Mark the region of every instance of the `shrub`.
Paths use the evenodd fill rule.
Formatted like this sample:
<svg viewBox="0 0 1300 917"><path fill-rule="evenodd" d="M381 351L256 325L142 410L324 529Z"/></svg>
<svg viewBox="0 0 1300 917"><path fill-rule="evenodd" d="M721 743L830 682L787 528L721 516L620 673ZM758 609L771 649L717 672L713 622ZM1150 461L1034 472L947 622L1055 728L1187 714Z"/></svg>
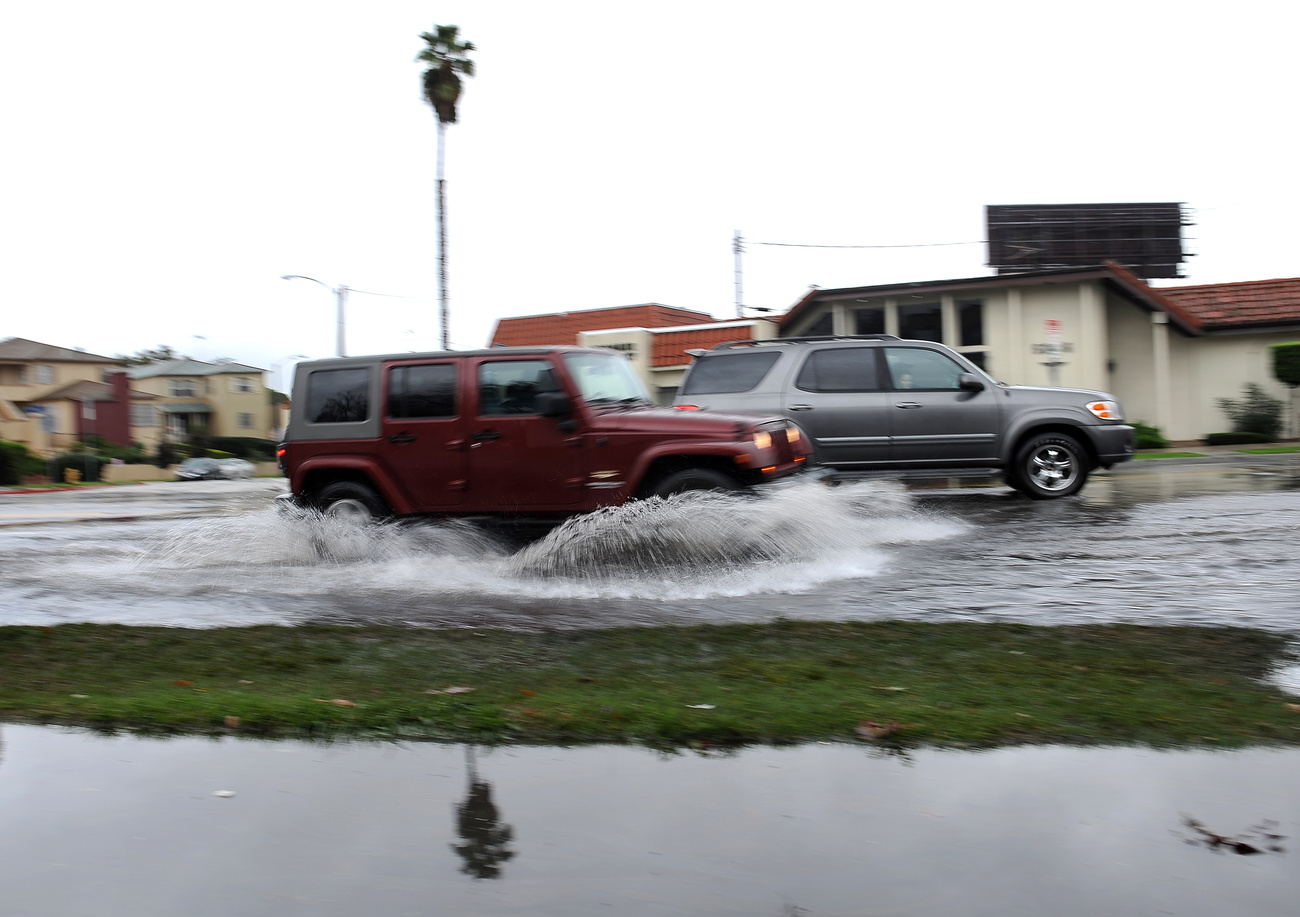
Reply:
<svg viewBox="0 0 1300 917"><path fill-rule="evenodd" d="M1272 345L1273 363L1273 373L1276 378L1291 388L1300 387L1300 343L1284 343Z"/></svg>
<svg viewBox="0 0 1300 917"><path fill-rule="evenodd" d="M0 485L12 485L21 483L22 476L26 473L25 466L30 456L30 452L24 444L6 441L0 441Z"/></svg>
<svg viewBox="0 0 1300 917"><path fill-rule="evenodd" d="M274 460L276 443L271 440L248 437L213 437L210 441L211 448L218 449L228 452L236 457L251 461L265 461Z"/></svg>
<svg viewBox="0 0 1300 917"><path fill-rule="evenodd" d="M163 442L159 444L157 452L152 463L161 468L165 468L178 462L180 458L174 444Z"/></svg>
<svg viewBox="0 0 1300 917"><path fill-rule="evenodd" d="M1135 430L1137 449L1158 449L1167 447L1170 443L1161 433L1159 428L1137 420L1132 424Z"/></svg>
<svg viewBox="0 0 1300 917"><path fill-rule="evenodd" d="M1265 437L1265 441L1275 441L1279 436L1282 424L1283 402L1268 395L1261 386L1255 383L1246 383L1243 388L1244 397L1240 399L1218 398L1215 403L1225 412L1233 423L1233 433L1253 433Z"/></svg>
<svg viewBox="0 0 1300 917"><path fill-rule="evenodd" d="M101 469L109 461L101 457L90 453L67 453L57 456L52 462L52 480L57 483L62 482L66 479L65 471L72 469L79 473L81 481L88 482L101 480Z"/></svg>
<svg viewBox="0 0 1300 917"><path fill-rule="evenodd" d="M1205 438L1206 445L1233 445L1267 443L1273 442L1274 438L1261 434L1248 432L1212 433Z"/></svg>

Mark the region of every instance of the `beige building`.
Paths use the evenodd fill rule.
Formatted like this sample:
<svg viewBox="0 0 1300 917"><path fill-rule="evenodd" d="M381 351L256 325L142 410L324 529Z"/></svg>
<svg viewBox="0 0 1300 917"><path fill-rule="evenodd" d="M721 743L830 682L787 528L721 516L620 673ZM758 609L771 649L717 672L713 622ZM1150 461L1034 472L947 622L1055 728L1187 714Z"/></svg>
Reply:
<svg viewBox="0 0 1300 917"><path fill-rule="evenodd" d="M1128 418L1157 426L1170 441L1191 441L1232 428L1216 401L1220 398L1241 398L1244 384L1256 383L1274 397L1287 401L1290 392L1271 374L1270 344L1300 341L1300 278L1228 284L1155 288L1116 264L1101 267L842 289L813 289L780 319L780 336L884 333L941 342L966 355L1000 381L1017 384L1070 386L1108 391L1120 398Z"/></svg>
<svg viewBox="0 0 1300 917"><path fill-rule="evenodd" d="M133 389L153 396L151 401L134 403L131 424L138 441L153 449L161 441L180 442L201 427L211 436L271 439L276 424L263 379L264 370L238 363L209 363L183 358L170 361L130 367L127 371Z"/></svg>

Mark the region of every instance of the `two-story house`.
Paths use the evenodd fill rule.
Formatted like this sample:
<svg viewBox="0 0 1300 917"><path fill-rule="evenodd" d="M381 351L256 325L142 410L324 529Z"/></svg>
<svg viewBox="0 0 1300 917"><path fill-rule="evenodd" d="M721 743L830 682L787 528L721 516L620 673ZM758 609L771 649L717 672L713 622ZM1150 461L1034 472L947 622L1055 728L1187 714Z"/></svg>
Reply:
<svg viewBox="0 0 1300 917"><path fill-rule="evenodd" d="M134 389L153 395L156 400L138 407L132 425L138 440L154 447L161 441L179 442L201 427L211 436L269 438L275 425L262 369L238 363L210 363L183 358L170 361L130 367L127 371Z"/></svg>

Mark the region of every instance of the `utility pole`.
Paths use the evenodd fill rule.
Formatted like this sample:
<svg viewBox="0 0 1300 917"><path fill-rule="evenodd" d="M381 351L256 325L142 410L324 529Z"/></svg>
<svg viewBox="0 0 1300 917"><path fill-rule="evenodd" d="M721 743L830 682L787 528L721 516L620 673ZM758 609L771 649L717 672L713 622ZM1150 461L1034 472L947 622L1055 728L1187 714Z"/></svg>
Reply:
<svg viewBox="0 0 1300 917"><path fill-rule="evenodd" d="M733 246L735 269L735 301L737 318L743 318L743 273L742 264L743 242L741 231L737 229L734 233Z"/></svg>

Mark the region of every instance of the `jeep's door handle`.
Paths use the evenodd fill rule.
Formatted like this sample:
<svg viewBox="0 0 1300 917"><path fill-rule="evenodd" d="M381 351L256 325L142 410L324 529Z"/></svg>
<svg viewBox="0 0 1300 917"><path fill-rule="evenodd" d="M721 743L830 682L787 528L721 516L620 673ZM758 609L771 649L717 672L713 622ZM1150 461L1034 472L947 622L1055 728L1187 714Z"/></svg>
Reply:
<svg viewBox="0 0 1300 917"><path fill-rule="evenodd" d="M813 406L809 404L792 404L788 406L788 409L792 411L808 411L813 409Z"/></svg>
<svg viewBox="0 0 1300 917"><path fill-rule="evenodd" d="M389 443L402 444L413 442L416 438L414 435L405 433L388 436Z"/></svg>
<svg viewBox="0 0 1300 917"><path fill-rule="evenodd" d="M502 434L500 432L492 430L474 432L472 436L474 440L478 441L495 440L500 438Z"/></svg>
<svg viewBox="0 0 1300 917"><path fill-rule="evenodd" d="M906 402L900 402L896 403L896 407L903 409L917 409L923 407L922 403L911 401Z"/></svg>

